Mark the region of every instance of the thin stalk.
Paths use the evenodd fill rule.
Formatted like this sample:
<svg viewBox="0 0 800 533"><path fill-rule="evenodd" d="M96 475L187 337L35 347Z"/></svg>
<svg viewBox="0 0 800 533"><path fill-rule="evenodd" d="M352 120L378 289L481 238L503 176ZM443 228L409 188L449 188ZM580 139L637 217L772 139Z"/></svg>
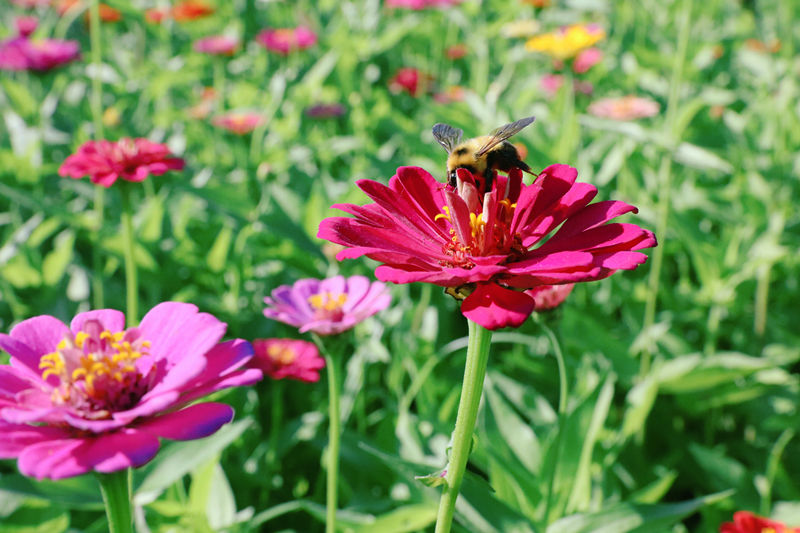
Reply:
<svg viewBox="0 0 800 533"><path fill-rule="evenodd" d="M271 394L270 417L269 442L265 457L267 477L268 476L266 492L266 503L269 503L269 493L272 487L272 481L278 456L277 450L279 445L283 416L283 385L282 380L273 380L270 382Z"/></svg>
<svg viewBox="0 0 800 533"><path fill-rule="evenodd" d="M669 136L671 146L677 145L677 133L675 129L675 120L679 105L680 88L682 81L691 24L692 0L684 0L681 13L677 48L674 60L672 77L668 96L665 121L665 130ZM664 240L666 234L670 210L670 198L672 190L672 153L662 159L658 177L659 186L658 197L658 203L659 207L655 231L656 236ZM656 306L664 252L663 243L654 249L652 256L652 265L649 273L648 286L643 323L643 330L649 330L655 322ZM643 379L649 373L652 353L649 347L643 351L641 356L639 378Z"/></svg>
<svg viewBox="0 0 800 533"><path fill-rule="evenodd" d="M122 211L121 218L123 233L123 248L125 269L126 287L126 308L127 326L132 327L138 324L138 288L137 273L134 252L135 241L133 227L130 191L126 184L121 184L120 191L122 199Z"/></svg>
<svg viewBox="0 0 800 533"><path fill-rule="evenodd" d="M786 447L795 434L794 429L787 428L779 437L773 446L768 457L765 474L766 480L765 484L766 488L762 496L760 508L760 514L767 516L770 514L772 503L772 487L780 465L780 460Z"/></svg>
<svg viewBox="0 0 800 533"><path fill-rule="evenodd" d="M547 497L544 516L546 525L550 523L550 515L552 508L552 502L555 491L555 484L558 473L558 468L562 446L562 430L565 423L567 412L568 390L568 383L564 358L557 338L554 332L542 321L537 321L539 325L545 333L549 340L553 349L558 368L559 382L558 423L558 429L554 443L555 447L552 472L549 482Z"/></svg>
<svg viewBox="0 0 800 533"><path fill-rule="evenodd" d="M487 365L492 332L468 320L469 334L465 371L454 432L452 438L452 449L445 476L445 485L440 501L435 529L435 533L448 533L451 528L454 515L456 502L465 471L472 442L473 434L479 408Z"/></svg>
<svg viewBox="0 0 800 533"><path fill-rule="evenodd" d="M101 33L99 11L99 0L91 0L89 8L90 28L90 53L93 70L90 102L94 131L94 139L98 141L104 139L104 133L102 103L102 80L100 74L102 62L102 54ZM103 272L101 252L99 244L101 227L103 227L104 211L105 187L96 186L94 194L95 225L92 237L94 244L92 248L92 301L95 309L104 308Z"/></svg>
<svg viewBox="0 0 800 533"><path fill-rule="evenodd" d="M133 518L131 500L131 469L127 469L107 474L97 474L109 524L109 533L133 533Z"/></svg>
<svg viewBox="0 0 800 533"><path fill-rule="evenodd" d="M326 533L336 533L336 514L338 502L338 481L339 455L341 431L340 424L340 395L338 361L338 357L333 357L326 353L325 355L329 386L329 439L327 455L326 514Z"/></svg>

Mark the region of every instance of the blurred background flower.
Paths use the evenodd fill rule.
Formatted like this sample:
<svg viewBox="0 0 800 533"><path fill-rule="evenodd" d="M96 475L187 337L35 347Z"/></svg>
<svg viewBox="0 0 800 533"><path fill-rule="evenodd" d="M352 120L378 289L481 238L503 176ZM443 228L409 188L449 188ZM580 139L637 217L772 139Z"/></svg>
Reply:
<svg viewBox="0 0 800 533"><path fill-rule="evenodd" d="M631 120L650 117L658 114L660 108L659 104L651 99L631 95L618 98L606 98L595 101L590 104L588 108L589 113L596 116L616 120Z"/></svg>
<svg viewBox="0 0 800 533"><path fill-rule="evenodd" d="M252 342L254 350L254 357L251 361L251 366L259 369L273 379L282 379L287 378L307 382L317 382L319 378L319 370L325 367L325 360L320 356L318 348L314 343L302 340L275 338L269 339L257 339Z"/></svg>
<svg viewBox="0 0 800 533"><path fill-rule="evenodd" d="M315 32L308 27L302 25L295 28L288 28L266 29L261 32L257 35L256 40L258 42L268 50L283 55L287 55L292 52L306 49L314 46L317 42L317 36Z"/></svg>

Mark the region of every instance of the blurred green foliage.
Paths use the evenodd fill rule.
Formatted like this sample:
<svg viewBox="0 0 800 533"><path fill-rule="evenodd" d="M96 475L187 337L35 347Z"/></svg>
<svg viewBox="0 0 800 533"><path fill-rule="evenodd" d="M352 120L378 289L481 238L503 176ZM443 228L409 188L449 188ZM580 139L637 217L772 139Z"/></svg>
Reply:
<svg viewBox="0 0 800 533"><path fill-rule="evenodd" d="M663 202L669 202L666 231L657 235L664 254L657 294L650 294L649 265L577 288L561 308L514 331L495 334L485 396L469 470L457 512L461 532L712 532L736 510L748 509L800 524L800 444L794 436L799 421L798 279L800 143L799 11L790 0L686 2L575 0L537 9L519 0L467 0L457 7L416 11L388 8L378 1L217 2L214 16L187 23L149 24L143 16L144 1L107 0L124 14L120 22L103 24L103 98L107 138L144 136L167 144L187 161L187 170L147 180L139 190L135 219L142 310L165 300L191 301L229 324L229 337L297 336L296 331L261 316L263 297L280 284L339 273L372 275L370 260L337 263L332 248L314 237L332 203L366 201L353 183L362 177L386 181L400 165L418 165L443 176L445 155L429 133L434 122L448 122L475 136L521 116L537 115L536 124L519 135L534 170L555 162L572 164L607 197L638 205L637 223L654 229ZM392 286L393 306L355 329L345 375L340 513L342 531L404 532L431 529L439 491L414 478L442 470L457 403L467 329L455 303L433 286ZM89 59L46 74L3 72L0 86L0 332L27 317L48 313L64 320L89 307L93 250L100 250L107 307L125 308L118 190L106 192L106 219L96 236L92 184L57 177L59 163L92 135ZM315 531L323 529L326 402L324 385L268 381L223 396L236 407L238 422L201 442L167 443L154 461L135 473L138 516L153 531ZM105 527L96 482L89 476L55 483L26 480L9 460L0 464L0 531L102 531ZM554 69L549 59L524 50L524 41L501 36L508 22L534 18L547 30L572 22L595 22L607 29L603 61L582 77L594 85L593 95L545 94L539 80ZM661 103L662 115L636 122L615 122L585 114L592 98L627 94L647 95ZM284 57L269 53L252 40L254 28L291 26L306 23L320 35L316 47ZM403 66L431 74L435 93L462 86L464 100L440 103L431 95L389 91L390 78ZM60 19L52 8L41 8L39 33L78 39L88 59L88 30L81 14ZM267 118L265 124L241 138L213 126L209 118L227 109L252 109ZM193 39L222 31L248 37L232 58L209 57L191 50ZM691 5L688 47L672 109L668 110L681 13ZM560 415L558 370L546 328L553 328L566 358L569 395ZM320 120L304 113L313 103L341 103L344 115ZM206 118L192 118L207 86L217 91ZM5 4L0 15L7 29L22 9ZM463 42L468 48L464 59L447 59L445 49ZM643 317L647 297L655 298L657 312L649 325ZM653 362L641 373L642 354Z"/></svg>

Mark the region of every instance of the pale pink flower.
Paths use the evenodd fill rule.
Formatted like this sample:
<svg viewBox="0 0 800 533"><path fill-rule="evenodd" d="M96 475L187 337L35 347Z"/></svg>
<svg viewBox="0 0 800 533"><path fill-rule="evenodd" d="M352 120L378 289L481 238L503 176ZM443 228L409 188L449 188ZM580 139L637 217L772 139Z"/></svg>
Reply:
<svg viewBox="0 0 800 533"><path fill-rule="evenodd" d="M433 7L446 7L458 5L463 0L386 0L385 6L392 8L402 8L414 10L421 10Z"/></svg>
<svg viewBox="0 0 800 533"><path fill-rule="evenodd" d="M252 132L256 128L264 123L264 117L256 112L248 111L232 111L218 116L213 119L212 123L216 126L220 127L238 135L244 135Z"/></svg>
<svg viewBox="0 0 800 533"><path fill-rule="evenodd" d="M533 298L534 302L534 311L543 311L553 309L562 304L575 287L573 283L558 285L544 285L525 291L527 295Z"/></svg>
<svg viewBox="0 0 800 533"><path fill-rule="evenodd" d="M599 49L594 47L580 51L573 61L572 68L574 72L580 74L586 72L603 59L603 52Z"/></svg>
<svg viewBox="0 0 800 533"><path fill-rule="evenodd" d="M193 48L195 51L212 55L233 55L233 54L238 46L238 39L234 37L222 35L217 35L213 36L209 36L195 41Z"/></svg>
<svg viewBox="0 0 800 533"><path fill-rule="evenodd" d="M646 98L631 95L619 98L607 98L598 100L590 104L588 108L589 113L596 116L616 120L624 121L650 117L658 114L660 107L656 101Z"/></svg>

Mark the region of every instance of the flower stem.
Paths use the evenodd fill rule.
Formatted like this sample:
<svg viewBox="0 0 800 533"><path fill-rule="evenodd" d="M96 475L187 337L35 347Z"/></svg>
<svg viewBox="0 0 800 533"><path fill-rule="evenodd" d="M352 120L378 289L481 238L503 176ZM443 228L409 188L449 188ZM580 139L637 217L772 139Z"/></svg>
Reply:
<svg viewBox="0 0 800 533"><path fill-rule="evenodd" d="M100 74L102 59L101 33L99 11L99 0L91 0L89 8L91 59L93 67L92 84L90 103L94 129L94 137L96 141L104 139L104 129L102 117L102 81ZM94 195L95 227L93 233L94 246L92 246L92 301L95 309L100 309L104 307L103 275L102 258L99 244L101 227L103 228L105 187L96 186Z"/></svg>
<svg viewBox="0 0 800 533"><path fill-rule="evenodd" d="M123 231L123 248L125 268L126 288L126 300L127 304L126 313L128 327L132 327L138 324L138 286L136 266L134 255L134 239L131 204L130 191L126 184L121 184L120 190L122 199L122 210L121 219Z"/></svg>
<svg viewBox="0 0 800 533"><path fill-rule="evenodd" d="M435 529L435 533L448 533L452 525L456 502L465 471L480 403L489 353L492 332L468 320L469 334L465 371L454 432L452 438L452 449L445 476L446 483L440 501Z"/></svg>
<svg viewBox="0 0 800 533"><path fill-rule="evenodd" d="M133 520L131 500L131 469L127 469L107 474L96 474L101 486L101 491L108 519L110 533L133 533Z"/></svg>
<svg viewBox="0 0 800 533"><path fill-rule="evenodd" d="M338 359L326 353L325 355L329 386L329 439L327 456L326 525L326 533L336 533L336 517L338 490L339 453L341 432L340 427L340 397Z"/></svg>
<svg viewBox="0 0 800 533"><path fill-rule="evenodd" d="M673 69L667 103L664 128L672 145L677 146L679 133L676 129L676 118L679 106L680 88L682 80L691 25L692 0L684 0L682 6L677 47L674 59ZM660 239L664 239L666 234L670 210L670 199L672 192L672 153L662 159L658 177L659 188L658 195L658 212L655 233ZM660 281L660 274L663 262L664 248L663 243L654 249L652 257L652 264L649 275L648 287L643 324L643 330L647 331L654 325ZM649 372L652 353L652 347L647 347L641 355L639 378L644 379Z"/></svg>

